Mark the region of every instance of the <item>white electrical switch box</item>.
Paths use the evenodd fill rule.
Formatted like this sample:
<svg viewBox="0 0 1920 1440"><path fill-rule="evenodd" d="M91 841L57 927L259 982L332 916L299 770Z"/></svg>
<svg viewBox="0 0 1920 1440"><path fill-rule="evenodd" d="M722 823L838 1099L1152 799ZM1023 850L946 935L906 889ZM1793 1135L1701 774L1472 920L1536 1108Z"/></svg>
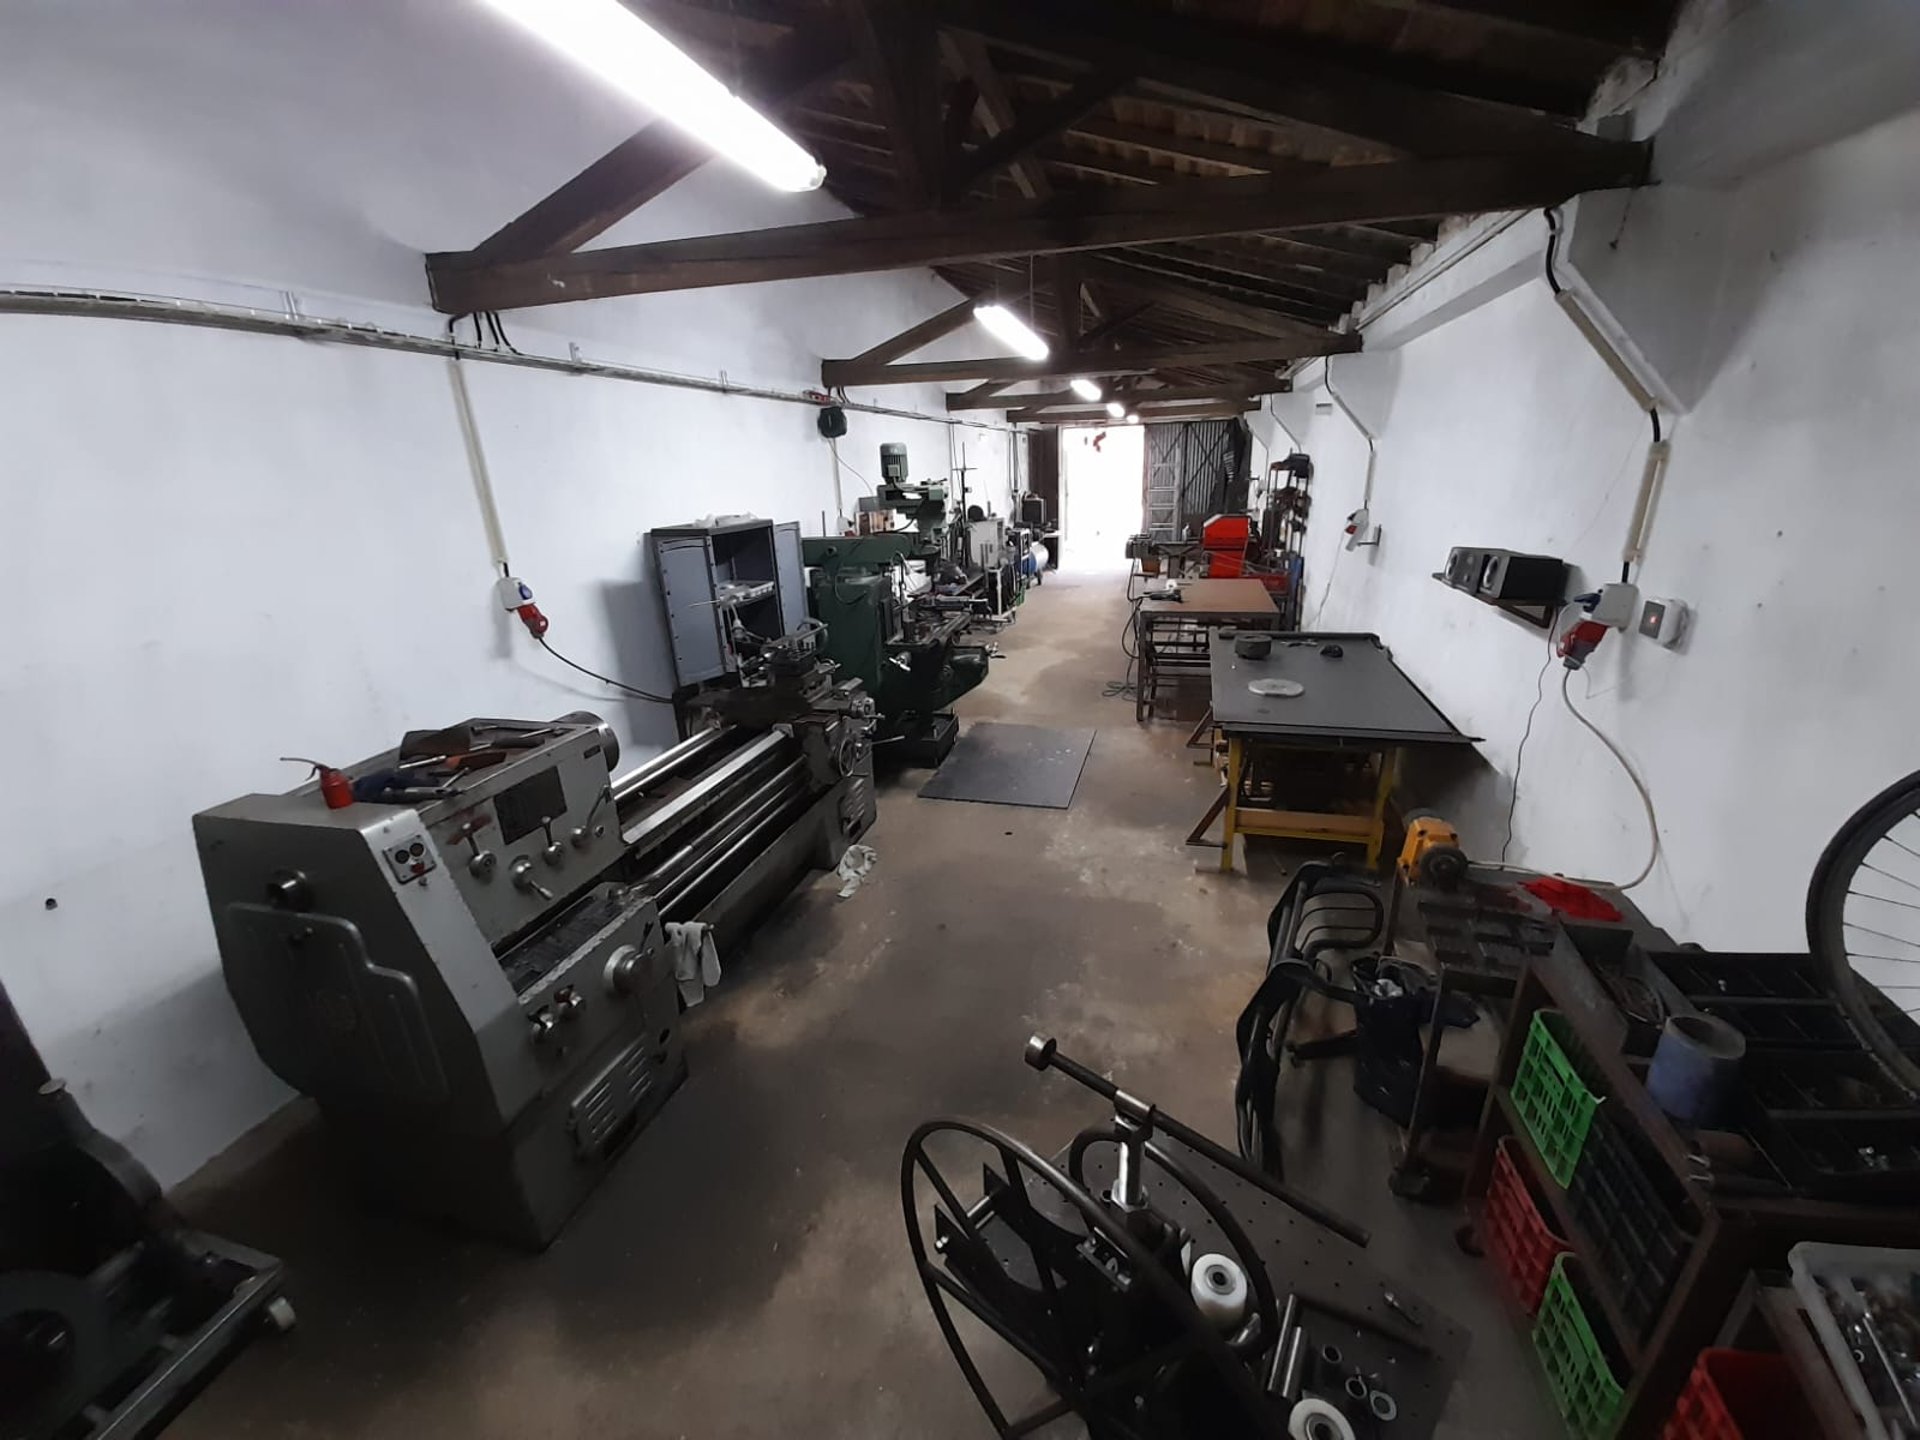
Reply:
<svg viewBox="0 0 1920 1440"><path fill-rule="evenodd" d="M1639 594L1637 587L1630 582L1613 582L1600 586L1594 603L1587 612L1590 619L1613 628L1623 630L1633 623L1638 606Z"/></svg>
<svg viewBox="0 0 1920 1440"><path fill-rule="evenodd" d="M1643 605L1638 626L1638 633L1667 648L1675 648L1684 636L1690 611L1684 602L1672 599L1649 597Z"/></svg>

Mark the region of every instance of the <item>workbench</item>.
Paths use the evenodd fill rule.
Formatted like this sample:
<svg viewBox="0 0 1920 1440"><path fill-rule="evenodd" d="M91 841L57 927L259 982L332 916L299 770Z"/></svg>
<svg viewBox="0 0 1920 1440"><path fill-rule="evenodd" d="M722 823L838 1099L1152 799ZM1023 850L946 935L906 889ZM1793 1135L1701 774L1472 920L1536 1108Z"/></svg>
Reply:
<svg viewBox="0 0 1920 1440"><path fill-rule="evenodd" d="M1223 819L1222 872L1233 869L1238 835L1364 843L1368 869L1376 868L1387 829L1387 813L1403 750L1411 746L1472 744L1397 666L1377 635L1361 633L1275 633L1268 657L1254 659L1236 655L1231 631L1215 631L1210 640L1211 721L1224 782L1220 795L1188 839L1196 844L1217 815ZM1249 684L1262 679L1292 680L1303 687L1300 694L1283 697L1252 693ZM1354 805L1354 780L1363 782L1372 799ZM1338 785L1322 785L1329 772L1337 772ZM1213 584L1259 584L1255 581L1222 581ZM1307 798L1315 788L1328 792Z"/></svg>
<svg viewBox="0 0 1920 1440"><path fill-rule="evenodd" d="M1625 1363L1625 1396L1615 1434L1625 1440L1658 1435L1702 1348L1716 1344L1753 1270L1784 1265L1787 1248L1804 1239L1855 1245L1909 1247L1920 1245L1920 1213L1910 1206L1850 1203L1763 1190L1740 1172L1721 1172L1700 1158L1697 1142L1660 1111L1641 1081L1646 1062L1622 1053L1627 1026L1580 947L1588 928L1574 922L1549 953L1530 959L1516 988L1500 1056L1475 1144L1466 1187L1469 1198L1485 1196L1499 1140L1512 1135L1511 1151L1536 1194L1546 1199L1549 1222L1581 1259L1600 1322L1611 1332ZM1642 1326L1631 1324L1592 1235L1580 1224L1566 1189L1553 1180L1510 1095L1534 1013L1545 1007L1564 1015L1605 1096L1601 1109L1644 1140L1648 1156L1664 1167L1696 1226L1673 1281ZM1815 1407L1830 1417L1832 1406L1816 1394Z"/></svg>
<svg viewBox="0 0 1920 1440"><path fill-rule="evenodd" d="M1144 720L1151 714L1161 686L1185 676L1202 677L1209 673L1209 639L1220 626L1267 631L1278 627L1279 614L1267 589L1257 578L1196 579L1180 582L1178 600L1143 598L1137 602L1133 618L1137 663L1136 688L1136 721Z"/></svg>

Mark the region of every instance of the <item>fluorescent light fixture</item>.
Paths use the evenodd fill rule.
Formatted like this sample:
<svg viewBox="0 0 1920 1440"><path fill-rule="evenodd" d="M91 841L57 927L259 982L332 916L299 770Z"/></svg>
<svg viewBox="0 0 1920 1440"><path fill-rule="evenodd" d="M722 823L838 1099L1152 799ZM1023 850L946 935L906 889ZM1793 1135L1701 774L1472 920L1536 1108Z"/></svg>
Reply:
<svg viewBox="0 0 1920 1440"><path fill-rule="evenodd" d="M1074 378L1069 381L1069 387L1074 394L1089 402L1099 402L1104 394L1098 384L1086 378Z"/></svg>
<svg viewBox="0 0 1920 1440"><path fill-rule="evenodd" d="M1142 424L1140 416L1136 413L1128 413L1125 417L1125 423L1132 425Z"/></svg>
<svg viewBox="0 0 1920 1440"><path fill-rule="evenodd" d="M1109 400L1106 405L1106 409L1109 416L1115 419L1122 419L1127 413L1125 406L1117 400Z"/></svg>
<svg viewBox="0 0 1920 1440"><path fill-rule="evenodd" d="M796 192L817 189L826 175L818 160L661 34L616 0L482 0L489 6L606 82L775 189Z"/></svg>
<svg viewBox="0 0 1920 1440"><path fill-rule="evenodd" d="M1047 342L1011 311L998 303L976 305L973 317L999 339L1022 357L1037 361L1046 359L1050 352Z"/></svg>

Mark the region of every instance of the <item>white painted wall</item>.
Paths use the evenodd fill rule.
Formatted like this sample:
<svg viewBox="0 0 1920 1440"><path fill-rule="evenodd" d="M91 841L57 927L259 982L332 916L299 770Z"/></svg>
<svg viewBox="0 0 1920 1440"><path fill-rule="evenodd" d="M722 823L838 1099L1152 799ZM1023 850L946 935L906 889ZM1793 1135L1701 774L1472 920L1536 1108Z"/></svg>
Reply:
<svg viewBox="0 0 1920 1440"><path fill-rule="evenodd" d="M1643 593L1683 597L1697 608L1692 638L1680 654L1615 634L1574 684L1575 698L1635 759L1658 802L1665 859L1637 897L1679 936L1722 948L1798 948L1805 884L1819 848L1857 804L1920 762L1912 719L1920 699L1920 643L1902 594L1920 514L1913 458L1920 450L1920 165L1920 115L1907 113L1760 168L1711 192L1642 192L1643 217L1620 232L1613 279L1645 279L1703 333L1698 402L1680 421L1641 579ZM1474 854L1500 851L1516 750L1547 652L1543 636L1431 580L1453 544L1484 544L1566 556L1589 582L1614 577L1649 427L1537 279L1544 225L1531 215L1487 246L1491 275L1529 235L1534 279L1498 285L1403 346L1334 359L1334 384L1380 434L1374 514L1386 533L1377 552L1338 550L1340 520L1358 501L1366 449L1310 373L1300 393L1276 400L1276 415L1314 455L1318 468L1306 611L1313 628L1378 630L1403 665L1463 730L1482 736L1486 766L1445 794ZM1646 857L1646 826L1625 777L1560 705L1556 664L1528 746L1518 800L1515 860L1574 874L1625 879ZM1704 268L1660 212L1669 201L1712 223L1719 264ZM1476 283L1464 267L1442 283L1468 294Z"/></svg>
<svg viewBox="0 0 1920 1440"><path fill-rule="evenodd" d="M192 812L239 794L297 782L284 753L352 760L391 744L401 729L480 713L543 716L587 705L609 715L636 756L670 738L670 720L558 667L491 605L489 559L443 361L278 338L85 319L0 317L0 514L11 616L0 632L0 731L13 821L0 840L0 979L93 1118L174 1182L287 1098L256 1060L221 985L188 825ZM263 6L244 0L0 0L0 284L95 287L280 307L433 333L420 252L469 245L617 141L643 119L530 48L471 0L359 0ZM670 685L657 602L638 539L650 526L739 509L817 524L833 503L831 460L806 407L472 364L466 368L516 570L535 585L560 650L649 687ZM952 291L924 272L562 306L506 318L521 348L631 363L793 390L817 384L820 356L854 353L953 302ZM714 165L611 233L606 242L737 229L841 214L825 195L782 198ZM871 478L882 440L906 441L916 474L946 474L950 439L1002 512L1013 458L1001 433L855 414L841 455ZM865 398L937 413L937 391L888 389ZM959 335L927 353L991 353L980 335Z"/></svg>

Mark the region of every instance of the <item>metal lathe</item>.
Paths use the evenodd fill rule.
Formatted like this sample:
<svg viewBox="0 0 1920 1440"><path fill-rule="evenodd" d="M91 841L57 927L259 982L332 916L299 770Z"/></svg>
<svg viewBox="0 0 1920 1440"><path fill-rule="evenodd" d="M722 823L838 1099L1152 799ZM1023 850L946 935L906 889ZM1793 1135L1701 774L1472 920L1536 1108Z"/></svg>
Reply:
<svg viewBox="0 0 1920 1440"><path fill-rule="evenodd" d="M723 950L812 867L831 868L874 820L870 700L853 681L835 684L805 635L791 638L768 683L739 689L737 711L617 779L618 741L598 717L580 712L550 723L476 719L444 731L410 732L400 747L282 795L249 795L193 817L226 980L260 1055L282 1079L318 1102L329 1128L381 1202L521 1244L546 1245L621 1150L685 1077L674 976L662 929L671 922L707 922Z"/></svg>

